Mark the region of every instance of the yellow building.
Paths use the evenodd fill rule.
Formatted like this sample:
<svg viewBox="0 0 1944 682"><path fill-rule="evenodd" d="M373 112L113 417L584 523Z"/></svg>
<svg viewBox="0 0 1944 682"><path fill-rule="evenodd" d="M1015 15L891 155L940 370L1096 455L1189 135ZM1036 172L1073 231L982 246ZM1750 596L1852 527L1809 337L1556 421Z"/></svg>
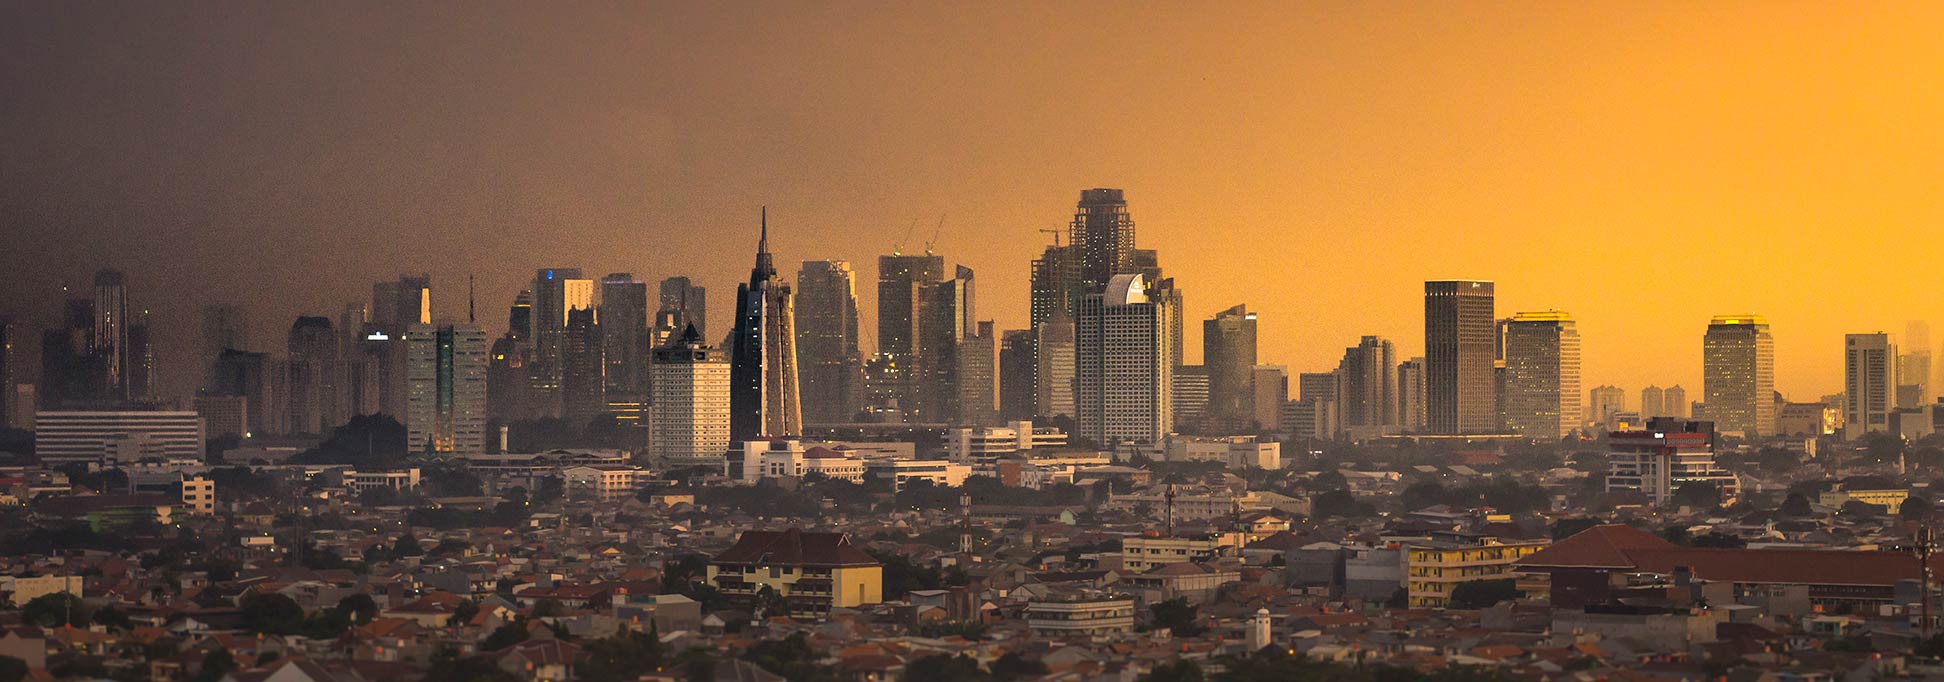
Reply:
<svg viewBox="0 0 1944 682"><path fill-rule="evenodd" d="M1547 540L1526 540L1502 541L1493 537L1476 537L1461 541L1443 541L1412 543L1408 547L1406 580L1408 584L1408 600L1411 607L1443 608L1448 605L1453 592L1459 584L1480 581L1513 579L1513 564L1521 558L1537 552L1550 544Z"/></svg>
<svg viewBox="0 0 1944 682"><path fill-rule="evenodd" d="M715 556L708 567L707 580L727 596L754 603L766 586L787 600L793 617L823 618L830 609L882 602L882 564L852 544L843 533L805 532L796 527L783 531L745 531L734 546Z"/></svg>
<svg viewBox="0 0 1944 682"><path fill-rule="evenodd" d="M1899 511L1903 502L1910 496L1907 489L1839 489L1821 493L1818 497L1818 503L1822 506L1839 509L1848 502L1855 501L1884 508L1893 513Z"/></svg>

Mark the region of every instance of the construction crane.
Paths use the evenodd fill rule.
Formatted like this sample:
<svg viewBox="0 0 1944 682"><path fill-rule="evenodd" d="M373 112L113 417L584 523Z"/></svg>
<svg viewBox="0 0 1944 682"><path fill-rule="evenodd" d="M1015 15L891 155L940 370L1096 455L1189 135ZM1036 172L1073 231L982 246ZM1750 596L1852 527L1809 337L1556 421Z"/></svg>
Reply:
<svg viewBox="0 0 1944 682"><path fill-rule="evenodd" d="M932 236L926 243L925 252L927 256L932 255L934 245L939 238L946 215L941 212L941 216Z"/></svg>
<svg viewBox="0 0 1944 682"><path fill-rule="evenodd" d="M903 237L894 245L893 252L893 256L902 256L902 246L908 242L918 223L918 219L914 218Z"/></svg>
<svg viewBox="0 0 1944 682"><path fill-rule="evenodd" d="M1053 239L1053 246L1057 248L1061 246L1060 239L1063 232L1057 229L1040 229L1039 232L1052 235Z"/></svg>

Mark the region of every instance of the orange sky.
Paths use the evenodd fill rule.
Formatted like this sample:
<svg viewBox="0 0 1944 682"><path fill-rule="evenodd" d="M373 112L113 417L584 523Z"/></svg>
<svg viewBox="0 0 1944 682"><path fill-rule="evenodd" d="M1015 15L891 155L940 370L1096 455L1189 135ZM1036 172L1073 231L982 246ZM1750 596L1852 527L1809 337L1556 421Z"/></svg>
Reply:
<svg viewBox="0 0 1944 682"><path fill-rule="evenodd" d="M439 5L12 7L0 25L0 85L21 104L0 117L0 193L9 240L0 264L37 282L0 295L0 307L47 317L51 283L117 264L152 295L158 314L178 325L177 350L193 347L195 304L218 298L249 304L267 344L299 312L331 314L389 272L432 272L440 313L462 315L464 275L478 272L483 316L497 332L506 302L536 266L702 277L724 322L733 283L746 273L758 204L769 204L779 264L831 257L858 262L868 325L876 260L919 222L912 249L946 216L936 250L979 271L982 314L1012 328L1025 323L1026 265L1087 186L1125 187L1141 238L1185 288L1193 321L1240 302L1262 313L1262 360L1324 370L1362 333L1391 337L1407 357L1421 348L1421 280L1454 277L1497 280L1501 313L1559 307L1577 316L1585 343L1584 385L1684 384L1699 399L1699 339L1711 314L1759 311L1775 325L1779 389L1798 400L1840 390L1840 335L1944 318L1937 256L1944 251L1944 40L1944 4L1431 2L1303 3L839 3L692 6L499 4L441 17ZM1199 357L1199 324L1191 324L1189 358Z"/></svg>

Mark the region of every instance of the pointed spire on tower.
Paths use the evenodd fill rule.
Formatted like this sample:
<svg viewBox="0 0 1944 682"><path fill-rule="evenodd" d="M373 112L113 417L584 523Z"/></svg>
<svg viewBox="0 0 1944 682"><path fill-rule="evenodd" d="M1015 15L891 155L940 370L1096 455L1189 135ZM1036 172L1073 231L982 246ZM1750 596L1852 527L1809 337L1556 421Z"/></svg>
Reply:
<svg viewBox="0 0 1944 682"><path fill-rule="evenodd" d="M752 287L756 282L773 279L776 274L767 245L767 207L763 205L761 215L760 232L758 250L755 267L752 273Z"/></svg>

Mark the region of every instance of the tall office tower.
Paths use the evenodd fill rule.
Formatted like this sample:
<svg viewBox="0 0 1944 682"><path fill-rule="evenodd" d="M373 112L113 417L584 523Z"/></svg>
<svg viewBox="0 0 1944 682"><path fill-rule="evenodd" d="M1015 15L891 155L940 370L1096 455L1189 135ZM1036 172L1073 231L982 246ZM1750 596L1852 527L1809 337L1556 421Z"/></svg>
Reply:
<svg viewBox="0 0 1944 682"><path fill-rule="evenodd" d="M1619 387L1610 385L1602 385L1589 390L1586 412L1586 419L1592 422L1597 429L1610 429L1616 421L1616 416L1626 410L1625 391Z"/></svg>
<svg viewBox="0 0 1944 682"><path fill-rule="evenodd" d="M483 330L473 325L443 325L415 324L408 327L405 339L409 388L405 413L408 451L432 454L473 454L485 452L488 387L487 337Z"/></svg>
<svg viewBox="0 0 1944 682"><path fill-rule="evenodd" d="M1582 425L1580 397L1581 345L1575 322L1570 315L1557 311L1516 313L1505 326L1506 368L1506 394L1503 398L1507 428L1530 439L1557 441Z"/></svg>
<svg viewBox="0 0 1944 682"><path fill-rule="evenodd" d="M130 398L127 371L129 360L129 345L128 334L131 321L125 278L121 272L109 268L96 272L93 330L93 341L96 352L101 353L105 361L105 387L111 400L125 401Z"/></svg>
<svg viewBox="0 0 1944 682"><path fill-rule="evenodd" d="M955 372L957 393L955 423L964 426L998 426L998 338L992 321L976 322L976 332L966 335L959 343L955 353L957 365Z"/></svg>
<svg viewBox="0 0 1944 682"><path fill-rule="evenodd" d="M603 278L600 285L599 322L604 370L606 408L624 422L637 422L644 416L639 413L647 398L648 367L650 358L647 286L629 273L614 273Z"/></svg>
<svg viewBox="0 0 1944 682"><path fill-rule="evenodd" d="M1375 336L1363 336L1357 346L1347 347L1336 371L1339 378L1339 415L1345 429L1361 429L1375 433L1386 427L1399 426L1396 369L1397 362L1393 344L1388 340Z"/></svg>
<svg viewBox="0 0 1944 682"><path fill-rule="evenodd" d="M14 404L17 399L15 387L19 380L19 369L16 351L16 338L19 328L10 318L0 317L0 428L21 428L13 424L12 416L18 406Z"/></svg>
<svg viewBox="0 0 1944 682"><path fill-rule="evenodd" d="M208 392L221 396L240 396L245 398L248 430L255 436L282 435L290 433L289 362L272 359L268 354L232 349L223 350L215 364Z"/></svg>
<svg viewBox="0 0 1944 682"><path fill-rule="evenodd" d="M1036 351L1032 330L1008 330L1001 333L998 353L999 405L998 417L1002 422L1021 421L1032 421L1035 416L1035 402L1034 359Z"/></svg>
<svg viewBox="0 0 1944 682"><path fill-rule="evenodd" d="M1915 409L1934 402L1929 379L1931 372L1931 353L1913 346L1902 346L1907 352L1900 354L1897 361L1900 384L1897 388L1897 404L1898 408Z"/></svg>
<svg viewBox="0 0 1944 682"><path fill-rule="evenodd" d="M1170 343L1166 353L1171 365L1178 367L1183 364L1183 341L1184 331L1182 311L1186 308L1182 290L1175 286L1174 278L1163 278L1149 288L1149 298L1164 305L1168 313L1168 318L1164 321L1168 328L1168 336Z"/></svg>
<svg viewBox="0 0 1944 682"><path fill-rule="evenodd" d="M859 348L858 312L855 291L855 275L849 262L840 260L804 261L798 275L796 291L796 335L802 392L812 398L803 404L803 418L810 424L828 424L852 422L862 405L862 359Z"/></svg>
<svg viewBox="0 0 1944 682"><path fill-rule="evenodd" d="M1656 417L1668 416L1665 401L1665 390L1657 386L1651 385L1641 390L1638 412L1642 419L1650 419Z"/></svg>
<svg viewBox="0 0 1944 682"><path fill-rule="evenodd" d="M1936 403L1939 394L1936 376L1937 367L1936 356L1932 352L1930 326L1927 322L1919 320L1907 321L1905 333L1900 346L1907 356L1913 356L1908 370L1902 373L1902 381L1907 385L1918 385L1918 403L1926 405Z"/></svg>
<svg viewBox="0 0 1944 682"><path fill-rule="evenodd" d="M877 353L865 361L863 369L862 411L868 414L868 421L892 423L908 421L908 406L900 402L907 383L906 368L898 366L887 354Z"/></svg>
<svg viewBox="0 0 1944 682"><path fill-rule="evenodd" d="M1489 281L1446 280L1425 282L1426 411L1428 432L1436 434L1480 433L1493 430L1496 420L1496 397L1494 391L1494 361L1497 331L1494 300L1494 283Z"/></svg>
<svg viewBox="0 0 1944 682"><path fill-rule="evenodd" d="M688 277L678 276L664 279L659 285L660 306L656 318L656 335L667 337L665 342L678 339L688 326L692 325L703 338L707 338L707 318L706 287L694 285Z"/></svg>
<svg viewBox="0 0 1944 682"><path fill-rule="evenodd" d="M733 347L731 353L731 437L734 442L802 435L802 422L794 328L793 291L779 280L767 247L767 230L765 209L756 259L749 282L738 286L735 328L731 336Z"/></svg>
<svg viewBox="0 0 1944 682"><path fill-rule="evenodd" d="M530 346L532 341L533 315L533 304L534 300L533 289L522 289L509 308L508 317L508 329L507 334Z"/></svg>
<svg viewBox="0 0 1944 682"><path fill-rule="evenodd" d="M1203 365L1184 365L1175 367L1173 379L1172 401L1175 431L1195 431L1206 423L1206 413L1209 395L1208 372Z"/></svg>
<svg viewBox="0 0 1944 682"><path fill-rule="evenodd" d="M702 465L721 466L730 441L731 423L731 365L727 352L706 346L696 327L689 326L670 343L654 351L651 386L653 406L650 429L650 453L667 468Z"/></svg>
<svg viewBox="0 0 1944 682"><path fill-rule="evenodd" d="M1679 384L1662 390L1662 414L1656 416L1663 416L1678 419L1688 419L1690 407L1686 397L1685 390Z"/></svg>
<svg viewBox="0 0 1944 682"><path fill-rule="evenodd" d="M127 351L125 355L125 393L128 400L145 402L157 400L157 379L151 318L148 311L144 310L133 315L127 330Z"/></svg>
<svg viewBox="0 0 1944 682"><path fill-rule="evenodd" d="M225 350L242 350L248 347L247 319L242 307L234 305L208 305L203 308L203 322L200 354L198 360L204 373L204 388L209 388L216 379L215 366L217 360Z"/></svg>
<svg viewBox="0 0 1944 682"><path fill-rule="evenodd" d="M340 355L347 358L353 357L359 342L376 329L371 319L369 302L354 301L346 304L339 314L337 328L340 340Z"/></svg>
<svg viewBox="0 0 1944 682"><path fill-rule="evenodd" d="M1426 426L1425 400L1426 396L1424 358L1418 357L1400 362L1397 367L1399 424L1408 432L1413 433L1421 432Z"/></svg>
<svg viewBox="0 0 1944 682"><path fill-rule="evenodd" d="M1171 409L1173 364L1168 357L1168 311L1165 303L1148 299L1145 283L1137 273L1112 276L1103 292L1089 294L1082 302L1076 327L1076 436L1102 444L1126 442L1158 443L1173 425Z"/></svg>
<svg viewBox="0 0 1944 682"><path fill-rule="evenodd" d="M918 422L949 423L959 416L959 382L957 353L964 338L977 333L974 276L973 269L957 265L953 279L926 285L920 292L917 351L909 389L906 393L914 403Z"/></svg>
<svg viewBox="0 0 1944 682"><path fill-rule="evenodd" d="M525 350L510 332L495 340L489 351L488 384L488 413L490 418L503 422L526 418L527 414L525 398L530 387Z"/></svg>
<svg viewBox="0 0 1944 682"><path fill-rule="evenodd" d="M1030 267L1030 322L1034 330L1057 315L1071 319L1073 315L1074 296L1072 292L1076 285L1077 277L1077 249L1072 246L1061 246L1056 244L1047 247L1040 258L1033 260Z"/></svg>
<svg viewBox="0 0 1944 682"><path fill-rule="evenodd" d="M1242 305L1236 305L1203 322L1203 364L1208 383L1208 400L1203 420L1211 431L1243 431L1259 420L1255 410L1254 368L1257 362L1257 317ZM1280 401L1273 407L1280 410Z"/></svg>
<svg viewBox="0 0 1944 682"><path fill-rule="evenodd" d="M342 389L338 392L343 398L342 408L346 417L374 414L387 414L403 418L408 387L404 375L404 338L393 339L385 335L370 323L364 323L370 328L353 336L340 355Z"/></svg>
<svg viewBox="0 0 1944 682"><path fill-rule="evenodd" d="M64 325L60 328L45 330L41 346L41 367L37 389L42 406L98 406L111 399L108 381L106 353L99 351L96 346L94 301L83 298L70 298L65 303Z"/></svg>
<svg viewBox="0 0 1944 682"><path fill-rule="evenodd" d="M1327 439L1333 439L1342 430L1339 406L1341 397L1340 376L1333 371L1328 372L1300 373L1297 377L1297 402L1307 405L1312 429L1308 437ZM1287 379L1283 392L1287 394ZM1283 424L1279 429L1289 427Z"/></svg>
<svg viewBox="0 0 1944 682"><path fill-rule="evenodd" d="M606 383L603 371L605 367L601 328L595 309L590 308L569 309L561 352L561 383L562 417L573 425L584 426L597 415L606 411Z"/></svg>
<svg viewBox="0 0 1944 682"><path fill-rule="evenodd" d="M929 254L917 255L894 254L878 258L877 349L906 379L906 383L894 388L898 404L908 413L921 407L922 398L914 394L923 382L921 364L925 291L944 278L943 257Z"/></svg>
<svg viewBox="0 0 1944 682"><path fill-rule="evenodd" d="M401 274L396 280L374 283L370 313L371 321L389 336L402 338L411 325L428 324L432 323L430 280L429 275L423 274L417 275Z"/></svg>
<svg viewBox="0 0 1944 682"><path fill-rule="evenodd" d="M1080 295L1090 295L1101 290L1115 275L1138 272L1134 269L1135 227L1121 189L1083 189L1070 228L1070 244L1078 251L1076 272ZM1144 283L1153 284L1154 280L1144 278Z"/></svg>
<svg viewBox="0 0 1944 682"><path fill-rule="evenodd" d="M1846 334L1845 353L1845 384L1846 406L1844 435L1848 439L1857 439L1866 434L1885 431L1890 427L1890 413L1896 409L1894 388L1898 385L1897 366L1897 346L1887 333Z"/></svg>
<svg viewBox="0 0 1944 682"><path fill-rule="evenodd" d="M593 281L583 278L579 269L538 269L532 288L531 325L528 335L532 348L530 371L531 398L537 416L564 416L564 401L562 391L566 329L570 310L592 309Z"/></svg>
<svg viewBox="0 0 1944 682"><path fill-rule="evenodd" d="M1774 345L1767 321L1762 316L1747 314L1718 316L1711 320L1703 341L1704 387L1702 396L1710 417L1719 432L1737 432L1750 437L1775 434L1776 412L1774 400Z"/></svg>
<svg viewBox="0 0 1944 682"><path fill-rule="evenodd" d="M1050 419L1063 416L1070 418L1076 416L1074 399L1076 363L1076 323L1063 313L1057 313L1035 329L1034 388L1034 409L1036 418Z"/></svg>
<svg viewBox="0 0 1944 682"><path fill-rule="evenodd" d="M289 356L291 428L295 433L320 434L343 423L337 410L337 399L338 342L330 318L320 316L299 316L290 328L287 339L287 351Z"/></svg>
<svg viewBox="0 0 1944 682"><path fill-rule="evenodd" d="M1277 431L1282 428L1281 419L1282 405L1290 399L1290 376L1286 367L1279 365L1257 365L1251 368L1251 402L1253 413L1245 426L1252 426L1256 429L1267 431ZM1331 400L1336 400L1333 394Z"/></svg>

